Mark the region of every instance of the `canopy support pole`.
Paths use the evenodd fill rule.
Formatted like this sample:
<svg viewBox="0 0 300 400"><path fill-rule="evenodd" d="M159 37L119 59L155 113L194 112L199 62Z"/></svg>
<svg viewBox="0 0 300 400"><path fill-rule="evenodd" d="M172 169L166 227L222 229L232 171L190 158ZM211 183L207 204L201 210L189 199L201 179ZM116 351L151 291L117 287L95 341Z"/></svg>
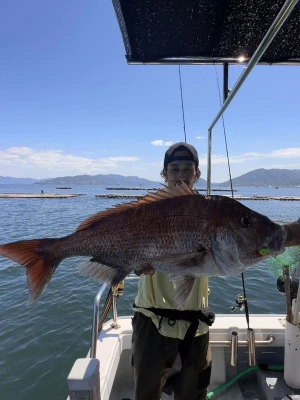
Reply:
<svg viewBox="0 0 300 400"><path fill-rule="evenodd" d="M229 70L229 66L228 62L224 62L223 65L223 104L224 104L227 98L229 93L228 82Z"/></svg>
<svg viewBox="0 0 300 400"><path fill-rule="evenodd" d="M212 130L220 118L224 113L229 105L244 82L252 70L258 62L265 51L272 41L299 0L287 0L277 16L263 39L255 52L249 61L243 72L233 88L231 92L228 96L226 100L208 129L208 144L207 177L207 195L210 195L211 187L211 152Z"/></svg>

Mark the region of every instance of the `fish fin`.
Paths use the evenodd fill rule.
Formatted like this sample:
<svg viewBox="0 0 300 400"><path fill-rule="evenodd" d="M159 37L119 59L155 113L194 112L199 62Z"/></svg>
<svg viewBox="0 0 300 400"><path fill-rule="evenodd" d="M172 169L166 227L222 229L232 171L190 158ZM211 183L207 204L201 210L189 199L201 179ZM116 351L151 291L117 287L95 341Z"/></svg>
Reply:
<svg viewBox="0 0 300 400"><path fill-rule="evenodd" d="M79 269L81 274L86 277L90 278L95 279L101 282L106 282L114 286L121 282L129 273L127 270L116 267L105 265L98 261L94 258L87 261L80 264Z"/></svg>
<svg viewBox="0 0 300 400"><path fill-rule="evenodd" d="M175 301L176 307L179 307L183 305L186 301L191 293L194 282L195 279L193 277L170 275L170 279L173 283L174 284L175 296Z"/></svg>
<svg viewBox="0 0 300 400"><path fill-rule="evenodd" d="M180 254L176 254L168 255L160 257L157 257L148 261L150 264L157 262L163 262L170 265L184 267L188 268L189 267L193 267L201 265L203 263L205 256L206 258L207 253L206 249L202 249L198 252L186 253Z"/></svg>
<svg viewBox="0 0 300 400"><path fill-rule="evenodd" d="M236 241L231 233L226 230L221 230L215 238L212 239L211 244L213 258L217 266L221 272L225 275L236 275L243 269L243 265L240 260L240 257L238 247Z"/></svg>
<svg viewBox="0 0 300 400"><path fill-rule="evenodd" d="M193 191L184 181L181 185L175 185L174 187L166 186L154 193L150 193L140 199L139 200L124 204L120 204L112 208L98 213L90 217L85 220L77 227L76 231L78 231L92 227L96 223L102 219L113 215L117 212L124 211L146 204L178 196L193 195L200 196L197 192Z"/></svg>
<svg viewBox="0 0 300 400"><path fill-rule="evenodd" d="M44 239L21 241L5 244L0 246L0 255L9 258L14 261L23 266L26 267L27 281L29 289L29 303L36 301L41 296L52 277L57 267L61 261L61 259L53 256L49 250L47 252L47 247L57 241L59 239L48 239Z"/></svg>

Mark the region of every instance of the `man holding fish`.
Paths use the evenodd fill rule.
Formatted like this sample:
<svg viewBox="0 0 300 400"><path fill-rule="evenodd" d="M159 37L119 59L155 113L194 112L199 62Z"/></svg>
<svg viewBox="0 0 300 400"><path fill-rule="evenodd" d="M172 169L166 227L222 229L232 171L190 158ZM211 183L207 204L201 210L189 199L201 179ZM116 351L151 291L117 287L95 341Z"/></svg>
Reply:
<svg viewBox="0 0 300 400"><path fill-rule="evenodd" d="M144 273L140 278L138 293L135 300L136 310L132 322L133 328L132 345L133 353L132 360L135 382L135 400L155 400L161 398L162 391L178 353L181 357L181 370L173 379L174 395L176 399L206 399L207 388L209 384L211 371L211 351L209 345L209 337L208 326L204 321L199 321L196 334L185 347L184 339L191 322L160 316L149 310L150 308L174 310L178 308L175 299L174 283L170 279L168 274L154 270L145 266ZM197 151L193 146L185 143L176 143L168 149L165 155L164 166L161 174L170 186L183 181L192 189L195 183L200 177L199 163ZM208 277L200 277L193 282L187 301L178 309L196 311L206 308L208 304Z"/></svg>
<svg viewBox="0 0 300 400"><path fill-rule="evenodd" d="M171 281L168 274L157 271L149 264L144 266L143 271L137 271L137 275L145 274L140 277L138 293L135 302L135 312L132 323L133 327L132 345L133 351L132 361L135 381L135 400L160 400L164 387L166 391L174 389L174 400L205 400L211 373L211 351L209 345L209 322L200 321L192 338L187 333L192 323L184 320L184 310L207 310L208 302L208 277L201 277L193 281L193 285L189 287L189 297L179 308L176 302L175 281ZM162 175L170 186L184 181L191 189L200 176L198 155L196 149L191 145L181 142L173 145L166 151ZM300 225L298 221L285 226L287 233L286 246L300 245ZM167 378L178 354L180 355L181 365L180 371ZM177 307L179 312L176 320L172 314ZM172 310L169 316L167 310Z"/></svg>
<svg viewBox="0 0 300 400"><path fill-rule="evenodd" d="M46 238L20 241L0 245L0 254L26 267L30 300L35 302L42 294L59 264L66 258L77 256L87 256L91 258L80 267L83 275L116 285L134 270L143 275L140 280L138 293L135 303L136 311L133 321L133 364L136 387L135 400L153 400L160 399L163 388L176 357L180 353L182 367L173 385L176 400L205 400L211 372L208 326L213 323L214 315L207 307L208 276L237 275L260 261L261 256L274 256L284 251L284 247L300 245L300 222L296 221L283 227L273 222L268 218L246 207L239 202L226 196L201 196L191 188L200 176L198 154L193 146L181 142L173 145L166 152L162 174L169 185L155 193L150 193L138 201L125 204L97 213L81 223L74 233L60 238Z"/></svg>

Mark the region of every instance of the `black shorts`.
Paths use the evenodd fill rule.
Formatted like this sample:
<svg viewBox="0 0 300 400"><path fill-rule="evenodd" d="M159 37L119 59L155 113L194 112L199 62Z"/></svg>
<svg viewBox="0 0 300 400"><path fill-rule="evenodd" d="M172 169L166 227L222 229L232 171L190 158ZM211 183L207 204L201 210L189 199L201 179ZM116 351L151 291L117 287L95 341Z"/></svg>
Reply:
<svg viewBox="0 0 300 400"><path fill-rule="evenodd" d="M211 368L211 352L209 344L209 333L194 338L187 351L183 349L183 340L171 338L161 335L150 318L139 312L135 312L132 322L133 327L132 344L132 364L134 372L135 386L135 400L159 400L174 362L179 352L181 358L182 368L173 381L174 395L174 400L202 400L206 399L207 388L210 382Z"/></svg>

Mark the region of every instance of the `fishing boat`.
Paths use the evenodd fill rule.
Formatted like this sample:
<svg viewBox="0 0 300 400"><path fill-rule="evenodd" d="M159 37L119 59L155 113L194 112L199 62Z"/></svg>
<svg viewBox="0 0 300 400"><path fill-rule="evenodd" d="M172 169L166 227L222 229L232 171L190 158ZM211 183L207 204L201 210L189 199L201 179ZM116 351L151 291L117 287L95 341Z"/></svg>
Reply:
<svg viewBox="0 0 300 400"><path fill-rule="evenodd" d="M212 132L215 125L221 117L252 70L257 65L300 65L300 7L297 0L259 0L248 2L238 0L218 1L190 0L156 1L140 0L112 0L125 46L127 62L131 64L151 64L170 65L174 64L223 65L224 78L223 89L223 104L208 130L208 154L207 195L211 192L211 164ZM213 366L208 398L229 399L300 399L300 345L299 314L300 298L299 287L294 300L294 318L291 317L290 272L286 271L285 286L287 314L257 314L249 315L245 287L243 295L238 295L232 310L245 310L245 315L234 313L218 315L210 331L210 342L213 354ZM68 378L70 400L88 399L95 400L128 400L134 398L134 384L131 366L131 315L117 318L118 291L113 289L100 314L104 317L110 301L113 308L113 319L99 324L100 301L106 288L104 283L95 298L91 347L86 358L76 360ZM245 69L230 92L228 88L228 75L229 65L245 64ZM172 385L166 385L162 399L173 399ZM171 375L175 375L180 366L176 360Z"/></svg>

